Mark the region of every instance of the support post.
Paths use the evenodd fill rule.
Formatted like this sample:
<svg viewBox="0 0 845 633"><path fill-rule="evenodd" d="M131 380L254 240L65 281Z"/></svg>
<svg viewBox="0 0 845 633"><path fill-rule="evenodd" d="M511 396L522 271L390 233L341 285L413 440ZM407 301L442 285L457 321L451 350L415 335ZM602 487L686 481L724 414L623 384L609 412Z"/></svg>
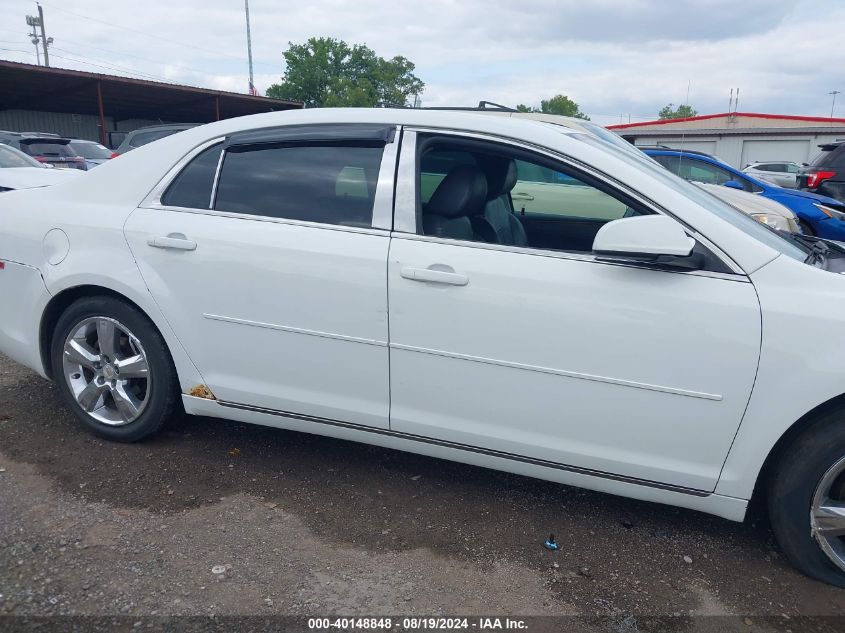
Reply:
<svg viewBox="0 0 845 633"><path fill-rule="evenodd" d="M99 120L100 142L102 145L107 146L106 140L105 117L102 93L101 85L101 81L98 80L96 85L97 87L97 94L98 104Z"/></svg>

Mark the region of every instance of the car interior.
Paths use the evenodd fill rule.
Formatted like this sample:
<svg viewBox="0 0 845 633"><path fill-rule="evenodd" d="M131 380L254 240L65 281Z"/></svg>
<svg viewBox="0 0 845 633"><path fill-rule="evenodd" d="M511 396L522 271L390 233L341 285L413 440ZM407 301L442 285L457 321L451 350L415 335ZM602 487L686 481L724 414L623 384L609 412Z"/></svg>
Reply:
<svg viewBox="0 0 845 633"><path fill-rule="evenodd" d="M419 226L425 235L511 246L590 253L597 231L609 220L649 213L631 201L620 199L618 194L611 195L583 174L561 172L541 158L519 152L508 154L480 143L464 143L433 138L421 144L419 184ZM536 174L542 172L552 175L541 180ZM518 197L513 191L518 184L520 191Z"/></svg>

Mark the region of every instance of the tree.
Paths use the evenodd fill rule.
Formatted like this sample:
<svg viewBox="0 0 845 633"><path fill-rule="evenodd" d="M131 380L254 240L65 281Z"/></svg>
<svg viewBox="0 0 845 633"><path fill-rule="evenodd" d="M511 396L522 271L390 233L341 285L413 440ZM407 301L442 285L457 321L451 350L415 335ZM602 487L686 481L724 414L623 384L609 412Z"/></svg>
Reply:
<svg viewBox="0 0 845 633"><path fill-rule="evenodd" d="M283 54L286 64L285 73L280 83L271 85L265 94L272 98L303 101L306 107L337 107L341 106L364 107L405 105L411 96L422 93L425 84L413 73L415 66L411 61L399 55L387 60L376 55L374 51L365 45L350 45L343 41L332 38L312 38L303 44L289 43L289 47Z"/></svg>
<svg viewBox="0 0 845 633"><path fill-rule="evenodd" d="M588 116L580 111L578 104L568 97L561 94L559 94L549 99L541 101L541 105L540 112L547 114L566 116L589 120Z"/></svg>
<svg viewBox="0 0 845 633"><path fill-rule="evenodd" d="M659 119L664 120L671 119L688 118L696 116L698 113L691 105L679 105L675 109L674 104L670 103L668 105L662 108L659 112Z"/></svg>
<svg viewBox="0 0 845 633"><path fill-rule="evenodd" d="M582 119L589 120L588 116L580 111L578 104L568 97L561 94L559 94L546 100L542 100L540 109L522 104L518 104L515 109L519 112L536 113L540 113L574 117Z"/></svg>

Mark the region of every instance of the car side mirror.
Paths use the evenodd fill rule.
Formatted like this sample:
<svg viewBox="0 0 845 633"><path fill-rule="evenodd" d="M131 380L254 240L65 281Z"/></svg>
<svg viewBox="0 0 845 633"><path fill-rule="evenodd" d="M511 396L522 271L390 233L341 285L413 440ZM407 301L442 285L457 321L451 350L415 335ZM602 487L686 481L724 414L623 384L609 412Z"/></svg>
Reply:
<svg viewBox="0 0 845 633"><path fill-rule="evenodd" d="M682 225L670 217L659 215L644 215L615 220L604 224L596 234L593 244L593 251L599 261L618 263L628 263L690 269L701 269L704 264L704 255L692 252L696 241L688 236Z"/></svg>
<svg viewBox="0 0 845 633"><path fill-rule="evenodd" d="M745 190L745 187L739 182L735 180L731 180L724 183L723 182L723 186L734 189L741 190Z"/></svg>

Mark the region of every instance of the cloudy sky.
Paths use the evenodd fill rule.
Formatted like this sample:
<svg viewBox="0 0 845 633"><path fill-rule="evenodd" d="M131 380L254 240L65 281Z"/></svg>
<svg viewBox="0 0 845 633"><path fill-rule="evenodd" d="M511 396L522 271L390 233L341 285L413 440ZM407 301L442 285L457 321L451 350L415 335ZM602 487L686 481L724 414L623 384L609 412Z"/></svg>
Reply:
<svg viewBox="0 0 845 633"><path fill-rule="evenodd" d="M289 41L300 42L311 36L330 36L370 46L381 56L405 55L417 65L417 74L426 84L422 105L472 105L483 99L510 105L521 103L538 105L541 99L561 92L573 98L593 119L604 124L651 119L664 104L688 100L701 114L726 111L731 87L740 89L740 110L829 116L832 90L845 90L845 48L839 44L845 29L845 2L834 0L432 0L421 2L361 0L250 0L256 87L262 92L284 73L282 53ZM42 0L48 34L54 38L51 65L245 92L247 83L246 42L242 0ZM27 35L25 16L37 12L30 0L0 0L0 58L35 63L34 49ZM845 95L841 95L835 115L845 117Z"/></svg>

